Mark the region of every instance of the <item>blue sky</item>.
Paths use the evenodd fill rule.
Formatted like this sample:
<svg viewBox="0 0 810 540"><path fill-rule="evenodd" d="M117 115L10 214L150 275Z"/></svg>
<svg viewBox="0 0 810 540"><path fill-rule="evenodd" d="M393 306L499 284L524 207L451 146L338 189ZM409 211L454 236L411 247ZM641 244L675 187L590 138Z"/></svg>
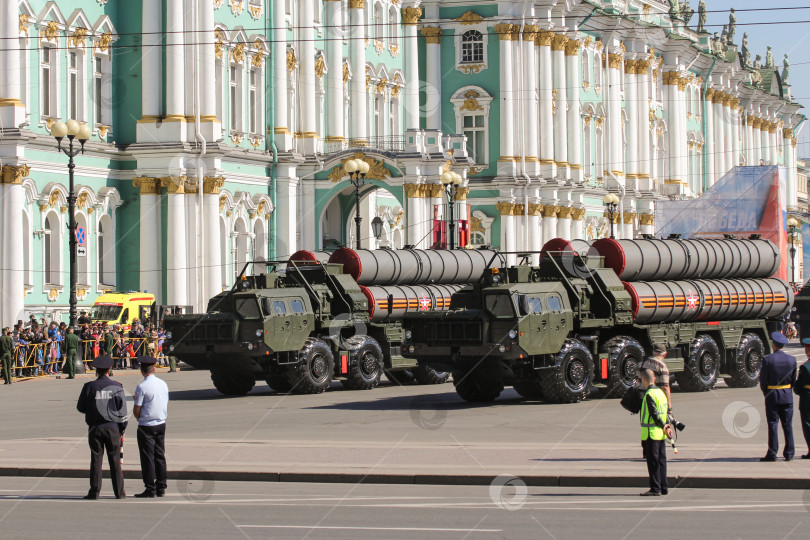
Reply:
<svg viewBox="0 0 810 540"><path fill-rule="evenodd" d="M791 66L789 81L794 100L808 107L800 112L810 117L810 23L788 23L792 21L810 21L810 0L775 0L768 2L749 0L706 0L708 32L722 31L722 25L728 23L730 7L735 8L737 17L737 32L734 40L739 46L743 33L747 32L749 45L753 59L757 53L765 57L766 47L771 44L775 61L781 70L782 60L785 53L789 55ZM810 119L805 124L799 138L798 153L799 157L810 158ZM804 6L808 9L780 10L772 8L800 7ZM689 0L690 6L697 11L698 0ZM771 11L740 11L747 9L762 9L770 7ZM691 19L691 27L697 27L697 14ZM752 24L746 27L746 23L762 23L765 22L779 22L783 24Z"/></svg>

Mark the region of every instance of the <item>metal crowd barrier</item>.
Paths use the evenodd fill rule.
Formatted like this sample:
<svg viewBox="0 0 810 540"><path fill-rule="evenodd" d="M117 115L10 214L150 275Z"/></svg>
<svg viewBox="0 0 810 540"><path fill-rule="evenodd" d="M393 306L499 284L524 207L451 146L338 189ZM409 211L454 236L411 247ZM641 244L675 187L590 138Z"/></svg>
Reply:
<svg viewBox="0 0 810 540"><path fill-rule="evenodd" d="M15 346L12 358L11 373L13 379L24 379L64 373L63 369L67 356L64 341L55 343L51 342L20 345ZM156 367L168 367L168 358L156 342L166 339L154 340L147 338L119 338L118 343L119 355L111 355L118 365L122 361L125 367L128 361L134 367L138 356L153 356L158 359L159 363ZM103 344L103 340L80 340L78 355L88 371L93 369L91 364L94 358L100 355ZM59 356L55 356L57 344L59 349Z"/></svg>

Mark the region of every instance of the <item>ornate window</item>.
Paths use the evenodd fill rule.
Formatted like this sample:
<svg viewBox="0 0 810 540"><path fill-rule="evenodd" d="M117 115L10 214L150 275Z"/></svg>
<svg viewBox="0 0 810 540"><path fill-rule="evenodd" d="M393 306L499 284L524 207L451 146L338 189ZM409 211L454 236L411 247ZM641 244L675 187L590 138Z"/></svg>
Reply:
<svg viewBox="0 0 810 540"><path fill-rule="evenodd" d="M231 64L229 68L229 108L230 120L229 124L231 132L239 132L243 130L242 97L242 69L240 64Z"/></svg>
<svg viewBox="0 0 810 540"><path fill-rule="evenodd" d="M115 285L116 281L115 276L115 243L113 223L109 215L105 215L99 220L98 241L98 283L106 285Z"/></svg>
<svg viewBox="0 0 810 540"><path fill-rule="evenodd" d="M476 165L489 165L489 146L488 141L490 105L493 98L481 88L476 86L467 86L457 91L451 99L454 106L456 121L456 133L463 133L467 138L467 152Z"/></svg>
<svg viewBox="0 0 810 540"><path fill-rule="evenodd" d="M495 219L488 216L479 210L474 210L470 219L469 225L470 235L469 245L474 248L482 247L487 245L491 245L491 231L492 225Z"/></svg>
<svg viewBox="0 0 810 540"><path fill-rule="evenodd" d="M47 46L43 46L40 52L40 110L42 118L55 117L59 116L57 110L57 97L58 93L56 84L58 79L57 75L56 58L53 47Z"/></svg>
<svg viewBox="0 0 810 540"><path fill-rule="evenodd" d="M461 63L484 63L484 41L481 32L474 30L469 30L462 35L462 40Z"/></svg>
<svg viewBox="0 0 810 540"><path fill-rule="evenodd" d="M248 97L249 132L251 134L258 134L259 116L260 112L258 90L260 77L259 70L255 67L251 67L249 74Z"/></svg>
<svg viewBox="0 0 810 540"><path fill-rule="evenodd" d="M69 50L67 54L68 58L68 105L67 116L78 121L84 121L86 118L85 103L84 60L84 54L82 49Z"/></svg>
<svg viewBox="0 0 810 540"><path fill-rule="evenodd" d="M385 21L385 9L382 2L376 2L374 6L373 17L374 39L378 41L384 41L386 32Z"/></svg>
<svg viewBox="0 0 810 540"><path fill-rule="evenodd" d="M265 260L266 256L267 240L265 234L265 227L262 219L257 219L254 224L254 233L253 252L252 256L254 260Z"/></svg>
<svg viewBox="0 0 810 540"><path fill-rule="evenodd" d="M388 34L389 44L392 46L398 46L398 35L400 30L399 17L399 11L396 5L392 5L389 7L388 18L388 27L389 29Z"/></svg>
<svg viewBox="0 0 810 540"><path fill-rule="evenodd" d="M61 233L60 220L55 212L50 212L45 219L45 224L43 234L43 252L44 282L46 286L51 285L60 285L62 277L60 269L61 265L61 249L62 237Z"/></svg>

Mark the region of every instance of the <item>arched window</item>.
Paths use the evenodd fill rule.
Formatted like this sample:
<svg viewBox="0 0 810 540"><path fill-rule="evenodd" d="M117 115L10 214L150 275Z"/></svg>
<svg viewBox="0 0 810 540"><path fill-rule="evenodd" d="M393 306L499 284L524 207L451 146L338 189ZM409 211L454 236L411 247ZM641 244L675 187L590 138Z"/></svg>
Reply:
<svg viewBox="0 0 810 540"><path fill-rule="evenodd" d="M216 112L217 118L221 121L223 121L224 83L223 85L224 64L222 58L217 58L215 62L215 90Z"/></svg>
<svg viewBox="0 0 810 540"><path fill-rule="evenodd" d="M392 96L389 105L389 136L400 136L399 106L399 99Z"/></svg>
<svg viewBox="0 0 810 540"><path fill-rule="evenodd" d="M467 152L475 164L482 165L489 165L489 148L488 141L490 104L493 98L481 88L476 86L469 86L459 89L451 98L454 108L456 119L456 133L463 133L467 138Z"/></svg>
<svg viewBox="0 0 810 540"><path fill-rule="evenodd" d="M581 58L582 80L583 84L586 88L590 85L591 75L590 63L591 57L591 53L587 49L583 51Z"/></svg>
<svg viewBox="0 0 810 540"><path fill-rule="evenodd" d="M226 232L226 227L225 220L220 216L219 223L220 249L221 251L221 284L223 289L227 288L229 284L228 261L228 238Z"/></svg>
<svg viewBox="0 0 810 540"><path fill-rule="evenodd" d="M253 254L253 260L266 260L266 251L267 243L264 224L261 219L255 221L253 232L254 233Z"/></svg>
<svg viewBox="0 0 810 540"><path fill-rule="evenodd" d="M242 96L243 92L243 72L241 64L237 63L231 63L229 67L229 112L230 118L229 127L232 132L243 132L243 100Z"/></svg>
<svg viewBox="0 0 810 540"><path fill-rule="evenodd" d="M593 76L594 86L601 87L602 83L602 74L603 68L602 61L602 57L601 53L597 53L594 55L593 66Z"/></svg>
<svg viewBox="0 0 810 540"><path fill-rule="evenodd" d="M484 63L484 43L482 33L476 30L469 30L462 35L461 63Z"/></svg>
<svg viewBox="0 0 810 540"><path fill-rule="evenodd" d="M43 239L44 282L46 286L51 286L61 284L60 260L61 250L61 230L59 220L55 213L51 212L46 218Z"/></svg>
<svg viewBox="0 0 810 540"><path fill-rule="evenodd" d="M381 2L377 2L374 6L373 16L374 32L374 39L382 42L385 38L385 11L386 11Z"/></svg>
<svg viewBox="0 0 810 540"><path fill-rule="evenodd" d="M589 115L583 125L583 154L585 181L591 181L595 176L595 166L591 125L592 121L591 117Z"/></svg>
<svg viewBox="0 0 810 540"><path fill-rule="evenodd" d="M244 219L240 218L236 220L234 227L235 244L234 247L234 274L238 274L247 262L248 250L248 244L249 238Z"/></svg>
<svg viewBox="0 0 810 540"><path fill-rule="evenodd" d="M393 5L389 7L388 18L388 31L389 43L392 45L398 45L399 23L399 12L396 6Z"/></svg>
<svg viewBox="0 0 810 540"><path fill-rule="evenodd" d="M116 269L115 258L115 249L114 230L112 220L109 215L103 215L99 222L98 239L98 280L100 284L115 286L116 281L115 276Z"/></svg>

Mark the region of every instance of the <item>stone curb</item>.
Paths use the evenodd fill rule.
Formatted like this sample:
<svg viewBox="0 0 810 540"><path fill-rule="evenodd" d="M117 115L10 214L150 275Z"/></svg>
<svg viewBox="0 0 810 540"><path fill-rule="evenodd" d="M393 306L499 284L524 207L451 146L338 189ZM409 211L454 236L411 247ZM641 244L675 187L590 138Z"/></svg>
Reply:
<svg viewBox="0 0 810 540"><path fill-rule="evenodd" d="M201 468L189 468L184 470L168 471L169 480L183 480L245 482L282 482L372 484L453 485L481 486L490 485L497 475L465 475L346 473L316 472L284 472L208 471ZM752 478L730 477L684 477L670 477L669 482L670 488L709 489L786 489L807 490L808 480L804 478L780 478L766 477ZM528 475L517 477L528 486L539 487L598 487L647 488L647 477L611 476L572 476ZM53 469L22 467L0 467L0 477L88 478L88 471L76 469ZM124 476L128 479L140 479L140 470L124 470ZM109 479L109 470L103 470L104 477Z"/></svg>

